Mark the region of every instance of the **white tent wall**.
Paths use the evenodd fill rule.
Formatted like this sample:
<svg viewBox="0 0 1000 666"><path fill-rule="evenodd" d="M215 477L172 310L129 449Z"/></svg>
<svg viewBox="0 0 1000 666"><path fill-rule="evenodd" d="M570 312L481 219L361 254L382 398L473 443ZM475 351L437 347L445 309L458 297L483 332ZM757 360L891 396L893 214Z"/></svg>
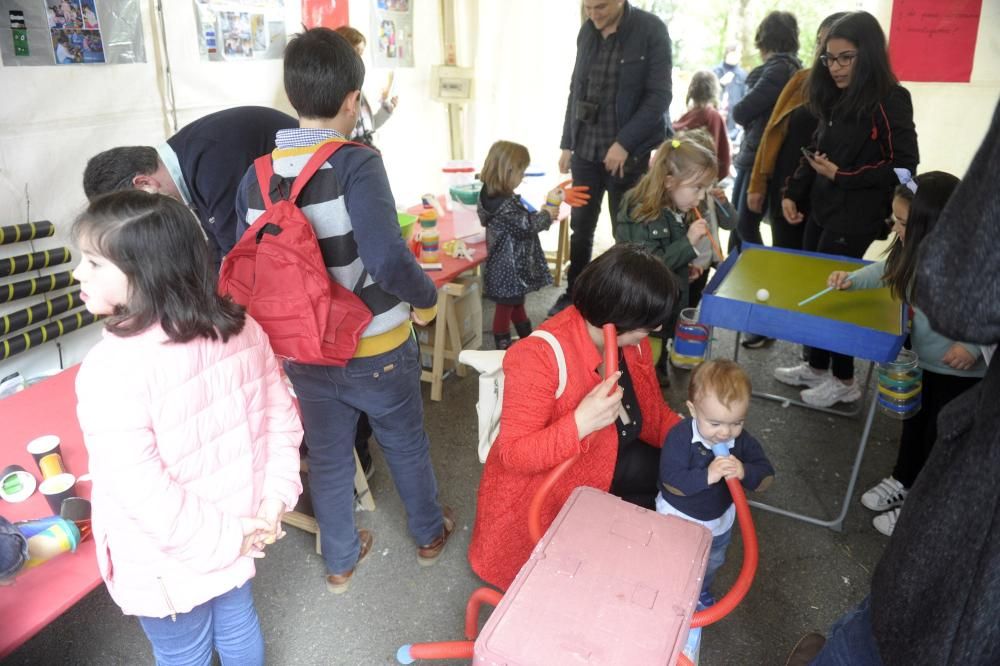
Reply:
<svg viewBox="0 0 1000 666"><path fill-rule="evenodd" d="M0 90L4 91L0 124L0 225L47 218L58 226L57 236L32 243L32 251L67 245L69 224L85 203L80 179L87 158L114 145L158 144L172 132L157 0L137 0L141 8L147 62L143 64L46 67L0 67ZM476 67L475 99L462 112L465 157L480 166L492 142L503 137L527 145L535 163L546 170L545 188L559 183L556 164L580 13L579 0L455 0L457 31L457 65ZM400 97L399 111L376 136L399 206L415 203L423 192L445 192L440 167L450 156L447 105L429 100L431 65L443 63L441 0L413 0L415 67L396 69L394 90ZM984 0L972 80L969 84L906 84L913 96L922 157L920 170L941 169L963 174L986 130L1000 90L1000 40L994 30L1000 23L1000 0ZM197 24L193 0L162 1L178 126L218 109L256 103L291 111L283 92L280 60L217 63L202 61L197 49ZM100 334L98 324L0 362L0 377L19 370L26 376L78 362ZM350 23L367 35L371 33L371 1L351 0ZM369 48L365 89L370 99L377 100L389 70L374 68ZM866 0L859 4L876 14L888 31L892 0ZM285 0L288 31L294 34L301 20L298 0ZM40 302L41 296L0 306L0 315ZM20 246L0 246L0 258L27 251Z"/></svg>

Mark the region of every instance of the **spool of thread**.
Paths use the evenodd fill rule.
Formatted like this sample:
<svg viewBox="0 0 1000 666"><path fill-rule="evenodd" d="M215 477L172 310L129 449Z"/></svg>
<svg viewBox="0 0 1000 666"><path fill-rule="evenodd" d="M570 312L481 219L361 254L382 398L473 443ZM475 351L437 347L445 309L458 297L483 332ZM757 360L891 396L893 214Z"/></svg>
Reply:
<svg viewBox="0 0 1000 666"><path fill-rule="evenodd" d="M439 233L437 229L437 213L432 209L428 209L421 213L419 217L421 228L420 241L421 245L420 260L423 263L438 263L440 250L439 241Z"/></svg>
<svg viewBox="0 0 1000 666"><path fill-rule="evenodd" d="M11 503L19 503L29 498L35 490L37 485L35 477L19 465L10 465L0 473L0 498Z"/></svg>
<svg viewBox="0 0 1000 666"><path fill-rule="evenodd" d="M38 464L43 480L45 480L66 472L60 453L51 453L39 459Z"/></svg>
<svg viewBox="0 0 1000 666"><path fill-rule="evenodd" d="M60 518L55 518L43 529L28 538L29 559L24 568L29 569L42 564L59 555L66 552L74 552L80 540L80 531L73 522Z"/></svg>

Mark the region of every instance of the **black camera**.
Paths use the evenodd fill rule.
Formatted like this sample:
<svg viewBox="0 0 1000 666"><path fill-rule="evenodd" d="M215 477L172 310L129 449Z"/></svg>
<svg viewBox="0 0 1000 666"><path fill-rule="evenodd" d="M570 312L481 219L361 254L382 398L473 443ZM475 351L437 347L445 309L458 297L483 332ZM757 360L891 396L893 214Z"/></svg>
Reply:
<svg viewBox="0 0 1000 666"><path fill-rule="evenodd" d="M598 122L599 108L599 104L583 100L576 101L576 119L581 122L587 124L594 124Z"/></svg>

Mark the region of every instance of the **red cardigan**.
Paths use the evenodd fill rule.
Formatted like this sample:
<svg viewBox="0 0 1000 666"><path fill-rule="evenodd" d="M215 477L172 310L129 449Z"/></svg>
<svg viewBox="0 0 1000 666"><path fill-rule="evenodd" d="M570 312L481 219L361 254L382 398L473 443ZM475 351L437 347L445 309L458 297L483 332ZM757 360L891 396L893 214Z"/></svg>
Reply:
<svg viewBox="0 0 1000 666"><path fill-rule="evenodd" d="M533 494L551 469L568 458L582 454L554 487L542 509L541 522L546 529L575 487L589 486L605 491L609 490L618 452L618 437L613 424L580 440L573 413L583 398L601 379L596 370L603 360L587 332L586 323L575 307L570 307L539 326L557 337L567 361L567 383L562 397L555 399L559 370L552 350L546 341L531 336L516 343L504 357L505 386L500 432L487 458L478 490L477 514L469 550L470 565L483 580L505 591L529 556L534 544L528 535L528 507ZM670 429L682 419L665 404L653 367L649 342L644 339L641 344L624 348L624 354L642 414L643 424L640 439L660 448Z"/></svg>
<svg viewBox="0 0 1000 666"><path fill-rule="evenodd" d="M722 117L714 107L707 106L705 107L695 107L690 109L676 121L672 124L674 131L690 130L703 128L713 137L718 164L718 180L724 180L729 174L731 162L730 145L725 123Z"/></svg>

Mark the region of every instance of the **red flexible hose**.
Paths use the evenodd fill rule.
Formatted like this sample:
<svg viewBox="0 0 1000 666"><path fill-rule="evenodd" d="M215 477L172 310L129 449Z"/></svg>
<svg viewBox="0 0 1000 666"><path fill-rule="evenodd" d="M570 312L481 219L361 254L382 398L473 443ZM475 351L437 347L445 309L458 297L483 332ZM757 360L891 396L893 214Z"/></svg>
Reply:
<svg viewBox="0 0 1000 666"><path fill-rule="evenodd" d="M741 570L733 586L722 599L709 608L694 614L692 620L692 628L701 627L711 624L723 618L739 604L749 591L758 565L758 543L753 521L744 491L738 479L728 477L726 481L735 504L739 524L743 541L744 554Z"/></svg>
<svg viewBox="0 0 1000 666"><path fill-rule="evenodd" d="M618 355L617 332L615 324L610 323L603 325L605 371L605 379L619 370Z"/></svg>
<svg viewBox="0 0 1000 666"><path fill-rule="evenodd" d="M474 591L467 602L465 628L465 637L469 640L475 640L478 634L478 624L479 614L482 604L485 603L495 607L499 604L502 598L502 594L498 591L491 588L481 587Z"/></svg>
<svg viewBox="0 0 1000 666"><path fill-rule="evenodd" d="M409 646L409 653L413 660L434 659L472 659L474 655L474 641L445 641L430 643L416 643Z"/></svg>

